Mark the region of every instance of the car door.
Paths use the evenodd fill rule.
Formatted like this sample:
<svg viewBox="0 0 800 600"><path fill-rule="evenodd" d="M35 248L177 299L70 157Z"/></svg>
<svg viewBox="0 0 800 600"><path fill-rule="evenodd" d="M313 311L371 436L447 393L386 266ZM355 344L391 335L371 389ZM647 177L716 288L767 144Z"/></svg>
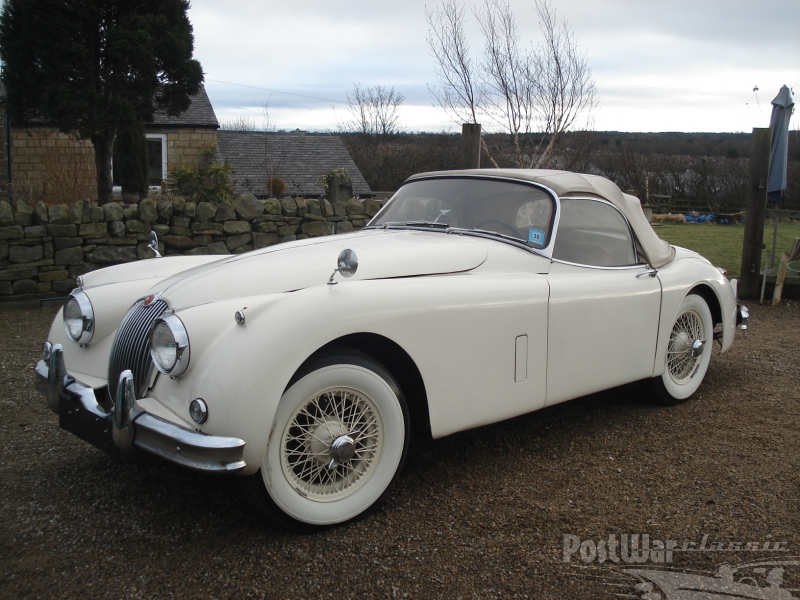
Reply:
<svg viewBox="0 0 800 600"><path fill-rule="evenodd" d="M561 200L561 210L549 276L550 294L548 312L548 347L546 404L549 405L652 376L654 364L661 300L661 286L656 272L640 261L632 231L621 212L605 200L570 198Z"/></svg>

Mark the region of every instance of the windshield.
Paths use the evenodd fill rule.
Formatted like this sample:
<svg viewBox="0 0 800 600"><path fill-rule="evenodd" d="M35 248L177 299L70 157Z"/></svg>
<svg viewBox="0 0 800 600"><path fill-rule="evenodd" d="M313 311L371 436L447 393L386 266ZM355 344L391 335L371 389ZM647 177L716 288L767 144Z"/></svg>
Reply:
<svg viewBox="0 0 800 600"><path fill-rule="evenodd" d="M554 213L554 201L547 193L539 188L521 183L492 179L445 177L446 178L415 180L402 186L383 210L370 222L370 226L392 226L429 227L435 229L445 229L449 228L487 233L512 239L533 248L543 248L549 243Z"/></svg>

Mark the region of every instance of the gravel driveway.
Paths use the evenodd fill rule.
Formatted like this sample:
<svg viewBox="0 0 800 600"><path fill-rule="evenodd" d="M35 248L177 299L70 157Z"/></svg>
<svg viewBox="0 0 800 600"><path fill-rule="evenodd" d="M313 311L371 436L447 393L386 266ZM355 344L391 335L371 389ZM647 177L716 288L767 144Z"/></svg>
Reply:
<svg viewBox="0 0 800 600"><path fill-rule="evenodd" d="M751 330L740 334L730 353L713 356L707 379L693 400L671 409L648 404L636 385L615 389L492 426L434 441L415 441L397 486L381 510L354 524L306 537L279 531L255 517L240 496L235 478L198 475L141 454L117 462L62 430L33 386L33 366L55 310L0 310L3 327L0 354L0 598L72 597L90 598L321 598L403 597L486 598L666 598L627 567L657 567L710 576L724 563L753 571L747 585L776 586L800 599L800 549L800 305L786 302L776 310L752 306ZM645 554L646 563L636 565L605 559L610 540L618 540L670 540L677 551Z"/></svg>

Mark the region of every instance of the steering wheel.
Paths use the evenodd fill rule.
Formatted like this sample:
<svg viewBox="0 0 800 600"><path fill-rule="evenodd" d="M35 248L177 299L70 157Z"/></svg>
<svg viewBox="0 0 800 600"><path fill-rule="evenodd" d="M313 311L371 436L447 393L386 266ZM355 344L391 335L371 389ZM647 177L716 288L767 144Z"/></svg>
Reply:
<svg viewBox="0 0 800 600"><path fill-rule="evenodd" d="M507 228L513 232L515 236L523 240L527 239L525 235L515 226L509 222L502 219L496 218L488 218L480 221L473 226L475 228L480 228L482 225L490 223L496 223L501 225Z"/></svg>

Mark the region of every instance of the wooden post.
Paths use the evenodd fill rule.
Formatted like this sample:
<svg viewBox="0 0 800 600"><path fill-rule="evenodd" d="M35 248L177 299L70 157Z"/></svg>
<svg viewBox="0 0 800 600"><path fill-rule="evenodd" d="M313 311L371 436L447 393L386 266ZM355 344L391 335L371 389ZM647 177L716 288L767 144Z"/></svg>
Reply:
<svg viewBox="0 0 800 600"><path fill-rule="evenodd" d="M462 142L461 167L464 169L471 169L480 168L481 140L481 125L476 123L464 123L462 126Z"/></svg>
<svg viewBox="0 0 800 600"><path fill-rule="evenodd" d="M772 307L776 307L780 304L783 286L785 281L787 266L789 262L789 254L783 252L777 273L772 302Z"/></svg>
<svg viewBox="0 0 800 600"><path fill-rule="evenodd" d="M741 273L741 279L739 285L739 295L743 298L758 298L765 217L769 158L770 148L770 128L754 128L752 134L752 151L750 159L749 191L746 205L745 226L742 252Z"/></svg>

